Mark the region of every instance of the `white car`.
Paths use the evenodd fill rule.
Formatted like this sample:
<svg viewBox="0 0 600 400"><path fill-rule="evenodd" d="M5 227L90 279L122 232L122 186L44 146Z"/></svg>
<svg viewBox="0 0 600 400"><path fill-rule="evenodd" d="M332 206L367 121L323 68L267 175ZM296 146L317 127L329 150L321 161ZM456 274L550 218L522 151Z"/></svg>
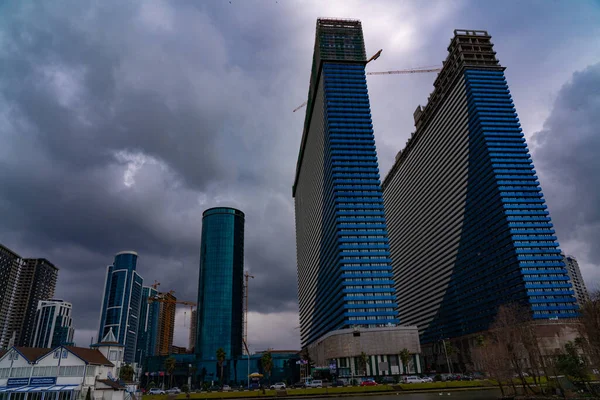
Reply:
<svg viewBox="0 0 600 400"><path fill-rule="evenodd" d="M286 387L285 383L281 382L278 382L270 386L270 389L277 390L285 390L286 388Z"/></svg>
<svg viewBox="0 0 600 400"><path fill-rule="evenodd" d="M164 390L157 388L153 388L149 390L148 394L151 395L164 395L166 394Z"/></svg>
<svg viewBox="0 0 600 400"><path fill-rule="evenodd" d="M402 378L402 383L410 384L413 383L423 383L424 381L423 379L416 376L406 376Z"/></svg>
<svg viewBox="0 0 600 400"><path fill-rule="evenodd" d="M180 394L181 392L181 391L178 387L174 387L165 391L167 392L165 393L170 394Z"/></svg>
<svg viewBox="0 0 600 400"><path fill-rule="evenodd" d="M321 388L323 387L323 383L322 380L314 380L310 382L308 382L306 383L306 387L309 388Z"/></svg>
<svg viewBox="0 0 600 400"><path fill-rule="evenodd" d="M223 391L230 391L232 390L230 386L228 385L223 385L222 390Z"/></svg>

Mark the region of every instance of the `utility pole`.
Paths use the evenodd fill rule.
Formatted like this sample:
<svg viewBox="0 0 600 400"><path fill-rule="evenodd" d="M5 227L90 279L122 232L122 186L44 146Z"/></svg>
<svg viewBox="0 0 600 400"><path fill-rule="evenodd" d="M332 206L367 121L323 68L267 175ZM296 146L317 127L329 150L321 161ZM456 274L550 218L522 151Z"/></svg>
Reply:
<svg viewBox="0 0 600 400"><path fill-rule="evenodd" d="M245 278L244 293L244 328L243 339L245 346L245 350L248 351L247 346L248 324L248 300L249 282L249 278L254 278L254 276L249 274L248 271L245 271L244 278Z"/></svg>
<svg viewBox="0 0 600 400"><path fill-rule="evenodd" d="M448 369L449 373L451 374L452 372L450 367L450 363L449 360L445 343L445 341L446 340L442 339L443 347L444 347L444 351L446 358Z"/></svg>

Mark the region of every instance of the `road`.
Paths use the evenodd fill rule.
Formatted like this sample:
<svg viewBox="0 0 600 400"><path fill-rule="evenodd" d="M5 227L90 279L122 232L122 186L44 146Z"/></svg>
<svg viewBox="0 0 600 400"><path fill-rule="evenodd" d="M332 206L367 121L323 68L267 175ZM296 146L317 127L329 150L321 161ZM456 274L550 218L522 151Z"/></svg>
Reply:
<svg viewBox="0 0 600 400"><path fill-rule="evenodd" d="M479 390L457 391L444 392L414 393L405 393L399 392L400 395L392 394L361 396L343 397L343 400L364 400L368 399L375 400L425 400L442 399L475 400L497 400L500 396L500 391L495 389L490 389L486 390ZM444 393L441 396L440 393Z"/></svg>

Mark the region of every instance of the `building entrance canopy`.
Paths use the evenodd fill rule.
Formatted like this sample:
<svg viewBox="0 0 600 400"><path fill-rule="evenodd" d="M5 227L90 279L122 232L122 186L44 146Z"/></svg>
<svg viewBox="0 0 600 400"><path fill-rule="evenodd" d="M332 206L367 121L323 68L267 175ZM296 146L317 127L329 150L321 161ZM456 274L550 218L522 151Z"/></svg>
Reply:
<svg viewBox="0 0 600 400"><path fill-rule="evenodd" d="M0 387L0 400L72 400L77 398L79 389L79 385L65 385L43 386L38 386L26 385L28 386L12 387Z"/></svg>

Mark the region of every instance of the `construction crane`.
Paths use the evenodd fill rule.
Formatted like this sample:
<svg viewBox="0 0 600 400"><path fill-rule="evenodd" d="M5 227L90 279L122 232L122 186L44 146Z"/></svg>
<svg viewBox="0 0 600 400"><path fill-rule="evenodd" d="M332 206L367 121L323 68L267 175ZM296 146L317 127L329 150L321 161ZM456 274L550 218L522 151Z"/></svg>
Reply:
<svg viewBox="0 0 600 400"><path fill-rule="evenodd" d="M416 68L399 70L378 72L367 72L366 75L382 75L405 74L424 73L439 72L443 68L439 67L430 68L424 67L418 67ZM367 60L367 64L372 61L377 59L381 56L382 50L381 48L380 50ZM307 105L307 101L306 101L292 111L295 112Z"/></svg>
<svg viewBox="0 0 600 400"><path fill-rule="evenodd" d="M400 70L389 71L377 72L368 72L365 74L370 75L383 75L402 74L425 73L436 72L440 72L442 69L442 67L429 68L425 68L421 67L421 68L408 69Z"/></svg>
<svg viewBox="0 0 600 400"><path fill-rule="evenodd" d="M166 295L173 295L175 292L172 290L167 293L161 293L158 295L154 297L149 297L148 299L148 303L158 302L163 303L184 305L189 306L192 311L194 309L193 308L197 306L197 303L189 301L177 300L166 297Z"/></svg>
<svg viewBox="0 0 600 400"><path fill-rule="evenodd" d="M381 49L378 51L372 56L367 60L366 64L379 58L380 57L383 50ZM295 112L307 105L307 101L306 101L292 111Z"/></svg>
<svg viewBox="0 0 600 400"><path fill-rule="evenodd" d="M244 291L244 328L243 339L245 346L247 342L248 326L248 298L249 280L250 278L254 278L254 276L249 274L248 271L245 271L244 278L245 278Z"/></svg>
<svg viewBox="0 0 600 400"><path fill-rule="evenodd" d="M163 303L179 305L185 305L190 307L190 312L193 312L195 306L197 308L197 303L189 301L178 300L171 298L167 297L167 295L173 295L175 292L172 290L167 293L161 293L157 296L148 298L148 303L158 302ZM184 318L184 328L185 326L185 316Z"/></svg>
<svg viewBox="0 0 600 400"><path fill-rule="evenodd" d="M150 287L154 288L156 291L157 289L160 284L160 282L156 280L155 280L153 284L150 285Z"/></svg>

